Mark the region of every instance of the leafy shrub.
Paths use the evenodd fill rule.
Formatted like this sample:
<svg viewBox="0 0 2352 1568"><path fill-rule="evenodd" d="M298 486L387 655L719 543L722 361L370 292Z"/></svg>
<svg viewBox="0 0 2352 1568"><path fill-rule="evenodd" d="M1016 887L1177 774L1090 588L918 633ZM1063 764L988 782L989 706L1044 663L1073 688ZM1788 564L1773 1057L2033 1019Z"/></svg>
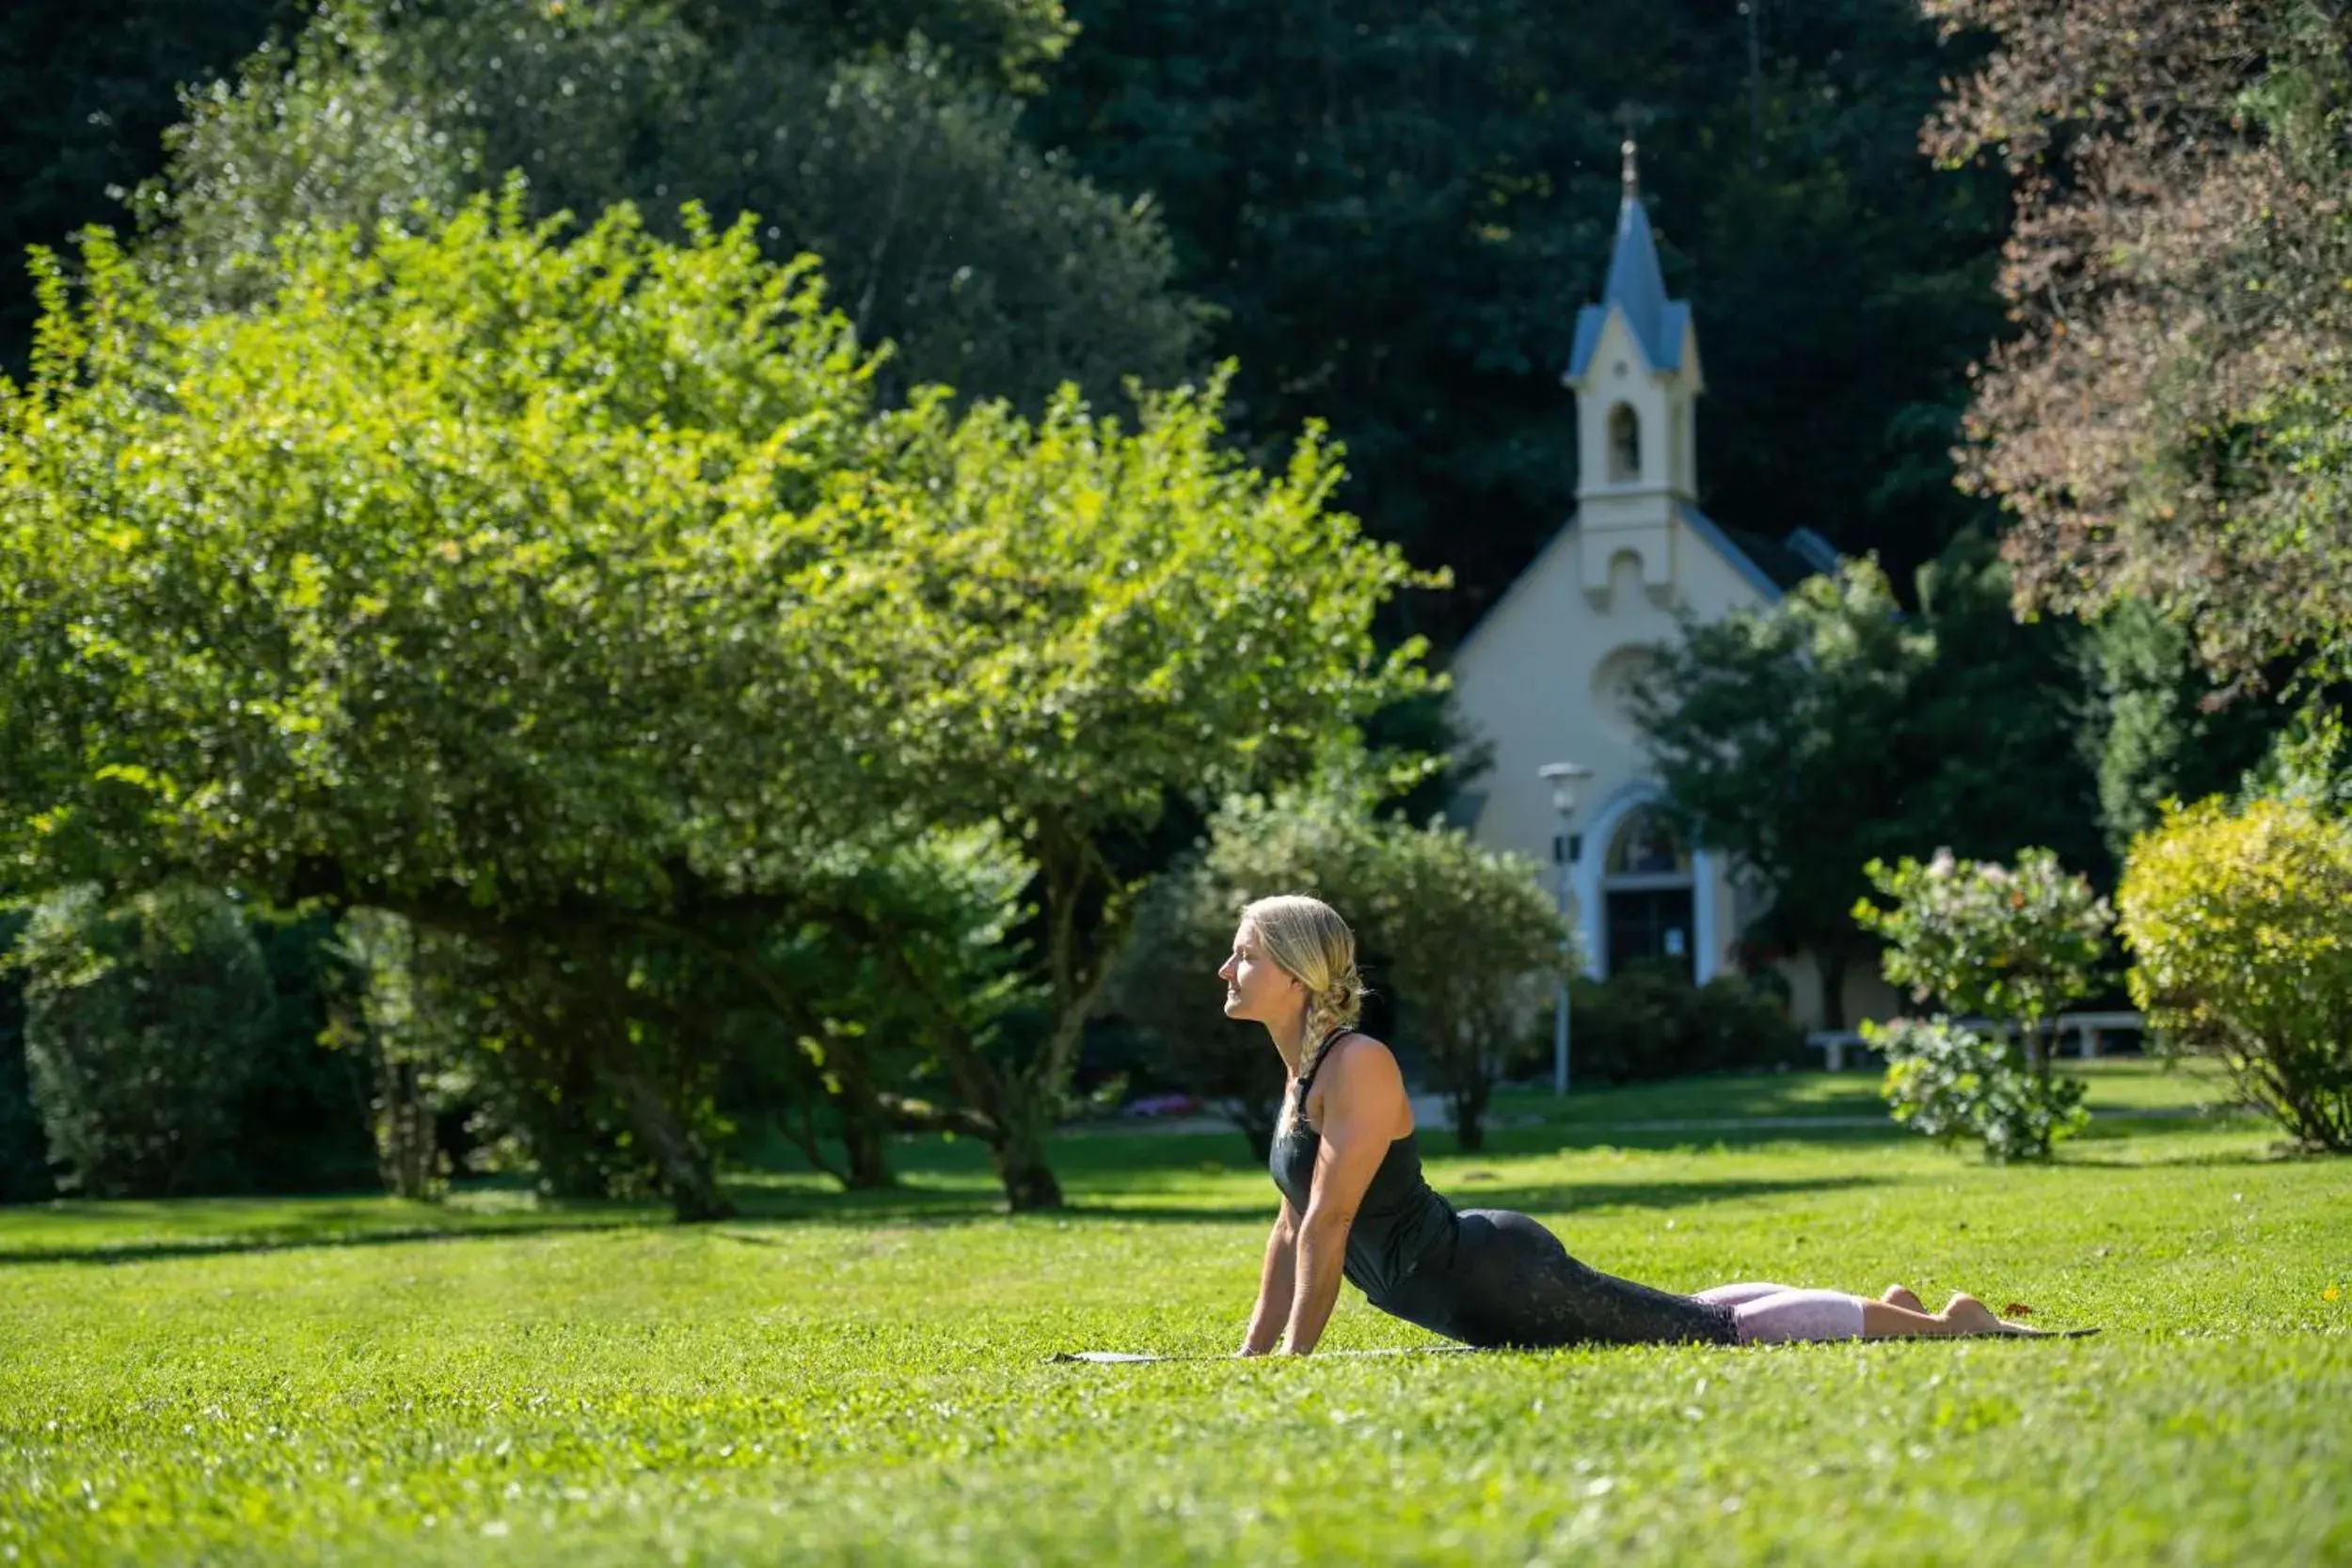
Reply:
<svg viewBox="0 0 2352 1568"><path fill-rule="evenodd" d="M1635 964L1606 979L1578 978L1571 987L1572 1071L1579 1080L1623 1083L1795 1063L1801 1054L1802 1033L1778 1001L1740 976L1723 975L1695 986L1682 968L1667 964ZM1514 1075L1549 1078L1552 1061L1552 1037L1548 1010L1522 1043L1510 1068Z"/></svg>
<svg viewBox="0 0 2352 1568"><path fill-rule="evenodd" d="M1549 1002L1564 952L1562 927L1529 862L1484 850L1460 831L1378 816L1370 786L1344 779L1273 797L1235 798L1216 813L1200 855L1173 873L1146 907L1147 927L1127 951L1116 996L1130 1015L1168 1044L1169 1071L1195 1092L1242 1102L1236 1115L1257 1144L1260 1125L1270 1131L1273 1107L1263 1097L1268 1073L1275 1103L1282 1092L1279 1066L1255 1064L1272 1055L1255 1028L1238 1028L1222 1019L1210 980L1228 951L1240 908L1255 898L1284 893L1308 893L1335 906L1357 933L1359 967L1373 986L1391 992L1394 1042L1404 1055L1418 1051L1447 1096L1462 1148L1481 1147L1485 1106L1512 1053Z"/></svg>
<svg viewBox="0 0 2352 1568"><path fill-rule="evenodd" d="M2088 1123L2083 1081L2034 1071L2018 1041L1993 1039L1942 1017L1925 1020L1908 1018L1863 1025L1865 1037L1889 1058L1884 1091L1895 1120L1948 1145L1977 1139L1994 1162L2046 1158L2055 1141L2076 1133Z"/></svg>
<svg viewBox="0 0 2352 1568"><path fill-rule="evenodd" d="M1461 831L1433 823L1419 830L1392 821L1375 838L1371 880L1357 915L1388 955L1399 1037L1425 1053L1431 1070L1447 1097L1461 1148L1482 1148L1484 1112L1515 1042L1529 1034L1537 1019L1548 1015L1570 951L1562 923L1532 861L1486 849Z"/></svg>
<svg viewBox="0 0 2352 1568"><path fill-rule="evenodd" d="M1915 999L1938 998L1952 1010L1994 1019L2016 1043L1990 1039L1939 1019L1865 1026L1864 1036L1890 1056L1884 1092L1898 1120L1949 1143L1973 1133L1994 1160L2047 1159L2054 1142L2082 1126L2082 1082L2052 1076L2049 1031L2061 1008L2090 991L2113 916L2082 876L2064 872L2051 850L2027 847L2013 867L1956 859L1945 849L1925 864L1906 856L1893 867L1874 859L1865 872L1891 908L1861 899L1852 911L1857 923L1890 943L1883 967L1889 981L1911 987Z"/></svg>
<svg viewBox="0 0 2352 1568"><path fill-rule="evenodd" d="M88 886L54 894L37 908L17 952L27 979L26 1054L31 1089L55 1160L68 1169L61 1184L98 1196L164 1196L223 1183L229 1172L237 1098L246 1084L254 1044L270 1018L271 990L263 961L237 907L216 892L177 888L141 894L110 907Z"/></svg>
<svg viewBox="0 0 2352 1568"><path fill-rule="evenodd" d="M246 918L273 992L265 1022L250 1041L249 1061L229 1111L230 1121L204 1180L207 1186L270 1191L314 1191L364 1184L370 1176L365 1132L350 1068L323 1044L324 995L333 958L324 948L325 921L314 917L298 920ZM48 1197L56 1191L40 1117L33 1102L24 1040L26 977L20 967L0 969L0 1203ZM0 955L11 950L24 919L0 916Z"/></svg>
<svg viewBox="0 0 2352 1568"><path fill-rule="evenodd" d="M1359 969L1377 977L1382 969L1355 905L1367 879L1376 832L1360 800L1340 789L1289 792L1273 800L1235 798L1215 814L1202 845L1152 884L1138 905L1136 927L1114 972L1106 1001L1138 1025L1159 1047L1155 1067L1170 1080L1202 1099L1218 1102L1264 1158L1286 1087L1280 1064L1259 1025L1237 1023L1223 1015L1216 972L1230 952L1241 908L1257 898L1285 893L1310 894L1334 905L1357 930Z"/></svg>
<svg viewBox="0 0 2352 1568"><path fill-rule="evenodd" d="M1241 902L1196 860L1156 879L1138 905L1133 935L1114 974L1108 998L1111 1006L1134 1022L1153 1048L1149 1062L1157 1074L1217 1106L1240 1127L1259 1159L1266 1158L1285 1087L1281 1065L1258 1024L1234 1022L1221 1011L1216 973L1230 952Z"/></svg>
<svg viewBox="0 0 2352 1568"><path fill-rule="evenodd" d="M2135 961L2128 984L2163 1047L2215 1056L2227 1065L2241 1093L2307 1148L2352 1150L2352 826L2308 800L2254 800L2236 810L2217 799L2168 812L2158 825L2134 841L2118 894L2122 931Z"/></svg>

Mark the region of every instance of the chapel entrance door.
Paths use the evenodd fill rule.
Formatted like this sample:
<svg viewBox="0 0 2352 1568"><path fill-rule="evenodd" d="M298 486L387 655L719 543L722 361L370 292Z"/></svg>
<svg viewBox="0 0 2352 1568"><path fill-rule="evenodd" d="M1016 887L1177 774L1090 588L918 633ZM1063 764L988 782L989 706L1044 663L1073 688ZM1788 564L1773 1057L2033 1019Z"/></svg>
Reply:
<svg viewBox="0 0 2352 1568"><path fill-rule="evenodd" d="M1645 807L1630 813L1612 836L1603 864L1601 885L1605 913L1604 952L1606 973L1614 974L1639 964L1669 965L1696 979L1695 907L1696 888L1691 854L1661 812Z"/></svg>
<svg viewBox="0 0 2352 1568"><path fill-rule="evenodd" d="M1609 969L1613 974L1636 964L1673 966L1687 975L1695 977L1693 894L1690 887L1644 890L1612 890L1607 895Z"/></svg>

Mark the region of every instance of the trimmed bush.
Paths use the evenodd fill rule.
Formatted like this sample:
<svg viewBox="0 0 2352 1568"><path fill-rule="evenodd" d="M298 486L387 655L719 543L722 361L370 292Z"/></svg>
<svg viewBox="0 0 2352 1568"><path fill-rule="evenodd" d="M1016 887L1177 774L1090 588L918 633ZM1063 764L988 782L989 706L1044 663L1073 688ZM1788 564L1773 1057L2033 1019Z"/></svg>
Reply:
<svg viewBox="0 0 2352 1568"><path fill-rule="evenodd" d="M32 1094L54 1160L67 1168L60 1185L95 1196L166 1196L227 1183L237 1106L272 1007L270 974L237 907L216 892L182 888L145 893L108 906L91 887L55 893L36 909L16 955L26 977L25 1051Z"/></svg>
<svg viewBox="0 0 2352 1568"><path fill-rule="evenodd" d="M2163 1048L2209 1055L2226 1063L2245 1099L2273 1117L2303 1148L2352 1150L2352 825L2308 800L2256 799L2236 810L2216 798L2187 808L2169 808L2158 825L2134 841L2118 895L2122 933L2135 960L2128 984Z"/></svg>

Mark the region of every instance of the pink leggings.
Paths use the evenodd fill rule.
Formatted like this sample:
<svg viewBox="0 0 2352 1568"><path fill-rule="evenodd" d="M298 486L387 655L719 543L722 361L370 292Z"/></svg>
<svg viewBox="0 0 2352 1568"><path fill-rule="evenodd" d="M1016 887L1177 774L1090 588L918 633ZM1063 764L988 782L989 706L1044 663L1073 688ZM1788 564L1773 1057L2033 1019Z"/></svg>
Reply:
<svg viewBox="0 0 2352 1568"><path fill-rule="evenodd" d="M1748 1343L1834 1340L1859 1338L1864 1335L1864 1299L1845 1292L1795 1289L1771 1283L1741 1283L1720 1286L1697 1292L1694 1300L1732 1307L1740 1340Z"/></svg>

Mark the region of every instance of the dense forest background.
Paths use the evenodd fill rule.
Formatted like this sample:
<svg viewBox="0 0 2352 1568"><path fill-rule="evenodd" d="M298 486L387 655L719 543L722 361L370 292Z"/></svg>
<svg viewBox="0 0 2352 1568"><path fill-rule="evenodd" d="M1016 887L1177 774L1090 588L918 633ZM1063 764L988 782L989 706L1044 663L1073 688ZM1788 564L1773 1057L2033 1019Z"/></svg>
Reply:
<svg viewBox="0 0 2352 1568"><path fill-rule="evenodd" d="M1328 422L1350 454L1345 504L1422 564L1452 568L1456 589L1417 596L1406 614L1443 648L1470 626L1572 509L1571 402L1558 384L1577 309L1597 293L1616 211L1620 138L1632 126L1670 287L1693 301L1711 390L1702 406L1702 504L1726 527L1772 537L1810 526L1846 552L1877 551L1899 585L1985 509L1949 483L1969 367L2004 330L1994 280L2010 199L1998 167L1936 168L1918 149L1942 80L1967 67L1979 44L1943 39L1909 0L1603 0L1565 26L1556 8L1507 0L1451 13L1392 0L1272 8L1230 0L1120 0L910 6L714 0L667 12L706 40L779 22L833 56L902 50L911 30L961 53L965 75L1006 103L1044 169L1073 172L1162 225L1174 259L1167 285L1205 326L1185 347L1191 370L1234 358L1233 434L1272 454L1310 418ZM129 193L162 170L182 88L227 77L266 39L298 32L305 8L284 0L169 5L24 0L0 20L0 90L17 110L0 130L0 364L22 369L34 309L21 258L94 221L129 227ZM958 384L993 392L1006 375L975 362ZM1170 361L1157 343L1133 370L1166 380ZM927 374L961 370L953 356L916 355ZM920 319L881 323L919 340Z"/></svg>

